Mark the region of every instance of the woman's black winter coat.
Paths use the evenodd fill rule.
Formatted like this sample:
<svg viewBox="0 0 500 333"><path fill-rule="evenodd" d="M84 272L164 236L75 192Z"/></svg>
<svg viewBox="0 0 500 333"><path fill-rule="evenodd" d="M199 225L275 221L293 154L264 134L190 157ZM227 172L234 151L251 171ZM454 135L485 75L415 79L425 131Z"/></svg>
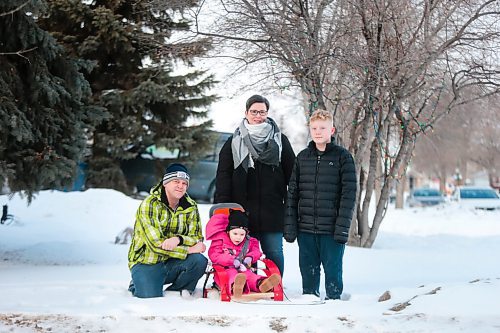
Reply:
<svg viewBox="0 0 500 333"><path fill-rule="evenodd" d="M287 137L282 134L282 145L281 162L279 166L275 167L255 161L255 168L248 168L248 173L241 165L234 169L232 150L231 146L232 136L228 139L220 151L217 171L214 203L221 203L234 202L242 205L249 214L249 226L250 232L283 232L284 216L287 187L292 171L295 158L295 154Z"/></svg>
<svg viewBox="0 0 500 333"><path fill-rule="evenodd" d="M318 152L313 141L302 151L298 154L290 181L288 190L287 205L284 232L284 238L289 242L293 242L297 236L297 231L318 234L331 234L338 243L347 243L349 230L355 206L357 186L355 164L351 154L344 148L334 143L332 137L332 142L327 145L324 152Z"/></svg>

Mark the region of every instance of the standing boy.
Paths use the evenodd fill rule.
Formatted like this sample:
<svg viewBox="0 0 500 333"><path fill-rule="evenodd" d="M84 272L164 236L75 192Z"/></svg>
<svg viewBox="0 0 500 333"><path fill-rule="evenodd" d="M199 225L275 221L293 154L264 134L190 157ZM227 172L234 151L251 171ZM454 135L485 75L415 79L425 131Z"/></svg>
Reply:
<svg viewBox="0 0 500 333"><path fill-rule="evenodd" d="M343 290L342 269L342 263L345 246L347 241L353 212L355 205L357 184L355 166L353 158L349 151L335 143L332 137L335 131L332 114L324 110L318 110L311 114L309 128L312 139L307 148L300 152L297 157L289 184L284 232L284 237L287 242L293 242L297 237L299 248L299 265L302 277L303 294L310 294L319 297L320 274L320 265L323 265L325 276L326 299L340 299Z"/></svg>

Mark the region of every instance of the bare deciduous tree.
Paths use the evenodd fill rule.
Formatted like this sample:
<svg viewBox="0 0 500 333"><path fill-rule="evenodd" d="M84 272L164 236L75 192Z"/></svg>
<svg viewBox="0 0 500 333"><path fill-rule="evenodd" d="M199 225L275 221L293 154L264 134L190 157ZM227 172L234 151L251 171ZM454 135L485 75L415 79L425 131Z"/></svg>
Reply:
<svg viewBox="0 0 500 333"><path fill-rule="evenodd" d="M417 169L425 172L429 175L440 178L440 189L445 191L445 182L447 177L455 174L457 170L463 178L463 182L470 174L468 166L476 166L487 171L490 179L497 177L500 166L500 118L498 111L499 96L493 96L458 108L454 113L454 117L447 118L434 125L434 130L427 133L418 143L415 151L416 157L414 165Z"/></svg>
<svg viewBox="0 0 500 333"><path fill-rule="evenodd" d="M365 247L372 247L386 211L392 183L403 177L412 156L417 138L431 129L436 122L460 106L499 93L500 75L497 56L500 46L500 9L495 1L464 1L424 0L417 2L394 0L309 1L305 0L223 0L220 8L221 16L213 30L196 32L224 40L236 50L236 54L248 64L257 62L278 63L280 66L266 66L268 72L260 74L298 85L309 103L309 113L316 108L325 108L333 111L338 134L336 138L353 152L358 168L359 187L357 208L350 236L350 244ZM375 213L368 215L369 207L375 202Z"/></svg>
<svg viewBox="0 0 500 333"><path fill-rule="evenodd" d="M500 114L498 111L498 107L500 100L498 96L480 101L474 110L476 115L476 122L474 127L470 129L473 133L472 134L471 150L470 159L488 171L490 180L495 177L499 177L500 167Z"/></svg>

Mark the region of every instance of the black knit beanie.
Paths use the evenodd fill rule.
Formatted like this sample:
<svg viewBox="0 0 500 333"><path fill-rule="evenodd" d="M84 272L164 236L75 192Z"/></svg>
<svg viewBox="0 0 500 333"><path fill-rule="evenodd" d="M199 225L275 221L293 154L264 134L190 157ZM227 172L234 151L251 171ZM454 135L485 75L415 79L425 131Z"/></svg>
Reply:
<svg viewBox="0 0 500 333"><path fill-rule="evenodd" d="M227 231L238 228L242 228L248 232L248 217L246 213L239 210L237 210L229 209L229 222L226 229Z"/></svg>

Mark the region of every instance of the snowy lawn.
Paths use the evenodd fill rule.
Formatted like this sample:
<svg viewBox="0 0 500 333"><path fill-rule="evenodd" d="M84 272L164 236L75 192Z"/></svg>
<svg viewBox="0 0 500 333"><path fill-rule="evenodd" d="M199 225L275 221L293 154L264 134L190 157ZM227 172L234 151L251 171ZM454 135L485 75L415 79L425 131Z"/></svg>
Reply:
<svg viewBox="0 0 500 333"><path fill-rule="evenodd" d="M222 302L212 299L184 300L176 293L161 298L144 300L131 297L127 289L130 277L127 265L128 245L114 245L115 238L124 228L132 226L136 208L140 202L115 191L94 189L83 192L41 192L29 207L21 197L0 196L0 204L8 204L10 213L15 214L17 222L11 225L0 225L0 332L230 332L235 331L270 332L500 332L500 212L469 211L450 205L438 208L389 210L373 249L346 248L344 267L344 290L352 297L347 301L332 301L319 305L294 305L293 301L301 300L301 279L298 266L298 246L285 243L285 294L292 302L261 301L247 304ZM199 205L203 222L207 222L209 205ZM379 303L379 297L388 290L391 298ZM198 287L200 292L204 281L200 280Z"/></svg>

